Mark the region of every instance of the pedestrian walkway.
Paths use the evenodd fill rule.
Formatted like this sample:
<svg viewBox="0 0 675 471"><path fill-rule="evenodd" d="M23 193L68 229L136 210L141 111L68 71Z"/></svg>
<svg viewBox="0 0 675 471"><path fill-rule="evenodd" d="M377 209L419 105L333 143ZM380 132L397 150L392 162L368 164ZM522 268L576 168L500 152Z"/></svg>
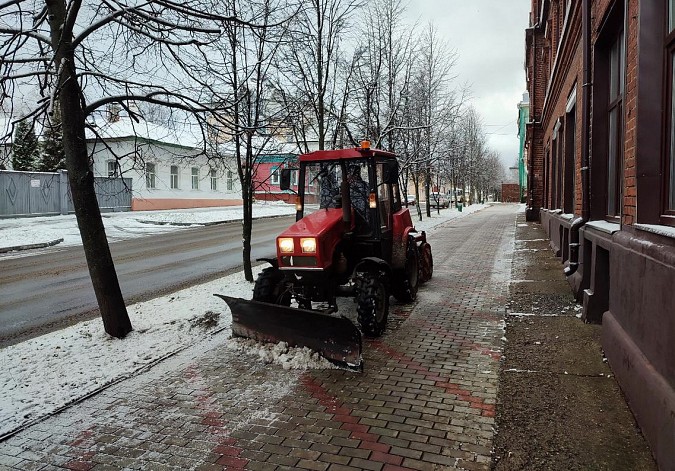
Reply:
<svg viewBox="0 0 675 471"><path fill-rule="evenodd" d="M504 307L508 289L517 206L500 205L488 208L463 219L448 222L429 236L434 252L434 278L420 289L417 302L411 305L392 304L388 331L382 338L364 342L364 373L336 370L286 371L225 344L226 331L184 351L147 372L114 385L100 393L0 443L0 467L25 470L49 469L96 470L133 469L155 470L196 469L422 470L447 469L488 470L490 465L500 356L504 331Z"/></svg>

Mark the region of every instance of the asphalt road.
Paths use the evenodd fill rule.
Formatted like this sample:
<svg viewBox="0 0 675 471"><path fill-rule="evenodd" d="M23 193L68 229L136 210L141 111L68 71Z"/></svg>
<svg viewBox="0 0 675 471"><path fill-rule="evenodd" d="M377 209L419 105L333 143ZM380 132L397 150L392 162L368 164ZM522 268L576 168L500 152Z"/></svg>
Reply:
<svg viewBox="0 0 675 471"><path fill-rule="evenodd" d="M0 258L0 348L62 327L99 314L82 247L71 247L60 249L56 247L31 256ZM242 260L241 221L218 225L192 228L111 243L111 249L126 304L149 299L241 270ZM274 256L274 238L294 220L291 216L254 220L253 227L251 259Z"/></svg>

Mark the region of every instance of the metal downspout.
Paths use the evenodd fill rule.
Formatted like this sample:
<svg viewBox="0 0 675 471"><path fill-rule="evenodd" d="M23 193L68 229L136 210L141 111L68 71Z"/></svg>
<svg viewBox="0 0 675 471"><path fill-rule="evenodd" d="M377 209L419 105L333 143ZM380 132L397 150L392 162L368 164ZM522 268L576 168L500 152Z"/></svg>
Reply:
<svg viewBox="0 0 675 471"><path fill-rule="evenodd" d="M569 263L563 272L567 276L572 276L579 268L580 243L579 231L588 221L590 217L590 180L589 176L590 150L589 128L590 124L590 96L592 87L591 76L591 0L582 0L582 28L583 58L582 121L581 165L582 209L580 218L575 219L570 228Z"/></svg>

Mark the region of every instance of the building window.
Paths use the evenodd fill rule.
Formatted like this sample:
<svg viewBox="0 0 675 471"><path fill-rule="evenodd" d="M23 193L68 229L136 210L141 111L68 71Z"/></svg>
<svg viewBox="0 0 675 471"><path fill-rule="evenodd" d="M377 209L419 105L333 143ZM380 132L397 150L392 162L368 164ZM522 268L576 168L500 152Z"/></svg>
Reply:
<svg viewBox="0 0 675 471"><path fill-rule="evenodd" d="M170 188L173 189L178 189L178 166L172 165L170 168Z"/></svg>
<svg viewBox="0 0 675 471"><path fill-rule="evenodd" d="M228 170L227 173L227 189L228 191L232 191L233 189L233 172L230 170Z"/></svg>
<svg viewBox="0 0 675 471"><path fill-rule="evenodd" d="M147 163L146 166L146 187L149 188L156 188L156 165L153 163Z"/></svg>
<svg viewBox="0 0 675 471"><path fill-rule="evenodd" d="M280 178L279 174L280 172L279 167L272 167L271 170L271 184L275 185L279 185L280 183Z"/></svg>
<svg viewBox="0 0 675 471"><path fill-rule="evenodd" d="M191 171L191 175L192 189L194 190L199 189L199 169L195 167L192 167Z"/></svg>
<svg viewBox="0 0 675 471"><path fill-rule="evenodd" d="M107 174L109 178L116 178L121 175L120 174L120 169L119 164L117 160L110 160L108 161L107 162Z"/></svg>
<svg viewBox="0 0 675 471"><path fill-rule="evenodd" d="M216 191L217 189L217 178L216 171L215 169L211 169L210 172L210 178L211 190Z"/></svg>
<svg viewBox="0 0 675 471"><path fill-rule="evenodd" d="M623 110L624 76L624 38L623 31L620 31L611 47L609 53L609 74L608 125L608 150L607 173L607 204L606 213L608 218L613 219L618 217L621 209L622 177L623 145L624 136L623 129Z"/></svg>
<svg viewBox="0 0 675 471"><path fill-rule="evenodd" d="M667 60L666 69L668 76L666 83L670 103L667 108L670 108L668 130L666 137L669 141L667 148L669 150L666 155L664 169L665 180L663 185L665 190L664 207L663 213L667 216L661 220L668 224L675 225L675 221L672 216L675 216L675 0L668 0L668 18L665 43Z"/></svg>

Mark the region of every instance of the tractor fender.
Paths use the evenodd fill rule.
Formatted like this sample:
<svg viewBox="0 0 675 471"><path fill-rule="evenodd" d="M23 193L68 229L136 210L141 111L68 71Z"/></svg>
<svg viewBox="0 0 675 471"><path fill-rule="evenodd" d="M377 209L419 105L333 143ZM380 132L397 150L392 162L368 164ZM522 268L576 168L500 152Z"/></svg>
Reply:
<svg viewBox="0 0 675 471"><path fill-rule="evenodd" d="M408 226L403 231L401 236L394 239L392 246L392 262L391 264L393 269L400 269L405 266L408 242L415 240L415 235L417 232L414 227Z"/></svg>
<svg viewBox="0 0 675 471"><path fill-rule="evenodd" d="M353 275L359 272L379 270L384 272L389 279L391 275L391 268L389 264L384 260L380 258L376 257L365 257L355 265Z"/></svg>
<svg viewBox="0 0 675 471"><path fill-rule="evenodd" d="M276 268L279 268L278 264L278 260L275 258L257 258L256 261L261 262L266 262Z"/></svg>

